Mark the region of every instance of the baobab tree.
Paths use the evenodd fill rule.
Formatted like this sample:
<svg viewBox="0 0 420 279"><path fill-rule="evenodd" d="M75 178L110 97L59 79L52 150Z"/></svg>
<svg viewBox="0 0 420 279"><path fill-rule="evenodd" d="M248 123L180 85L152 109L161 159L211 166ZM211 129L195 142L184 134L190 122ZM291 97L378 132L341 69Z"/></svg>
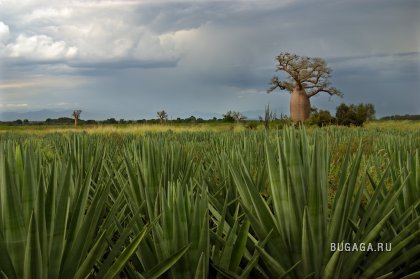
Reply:
<svg viewBox="0 0 420 279"><path fill-rule="evenodd" d="M72 114L72 115L74 118L75 127L77 126L80 116L80 115L82 111L83 110L74 110Z"/></svg>
<svg viewBox="0 0 420 279"><path fill-rule="evenodd" d="M160 121L160 123L162 123L167 120L168 116L166 112L163 110L158 112L157 113L158 117Z"/></svg>
<svg viewBox="0 0 420 279"><path fill-rule="evenodd" d="M336 88L331 86L329 79L331 76L332 69L328 68L325 60L318 58L313 58L284 52L276 57L277 62L276 71L284 71L289 77L285 80L281 80L276 76L273 77L271 81L271 87L267 90L268 94L277 88L281 90L287 90L291 94L290 105L290 115L293 122L300 122L306 120L310 115L310 98L321 92L325 92L332 96L333 95L342 96L342 93Z"/></svg>

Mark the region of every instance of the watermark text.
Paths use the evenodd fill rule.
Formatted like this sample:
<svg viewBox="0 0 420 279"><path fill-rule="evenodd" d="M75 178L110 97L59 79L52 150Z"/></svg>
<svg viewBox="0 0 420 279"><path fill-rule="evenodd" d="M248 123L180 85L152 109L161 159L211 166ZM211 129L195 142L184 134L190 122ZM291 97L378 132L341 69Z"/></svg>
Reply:
<svg viewBox="0 0 420 279"><path fill-rule="evenodd" d="M393 249L391 243L350 243L342 242L340 243L331 243L330 246L330 251L334 252L337 251L343 251L347 252L360 251L382 252L384 251L389 252Z"/></svg>

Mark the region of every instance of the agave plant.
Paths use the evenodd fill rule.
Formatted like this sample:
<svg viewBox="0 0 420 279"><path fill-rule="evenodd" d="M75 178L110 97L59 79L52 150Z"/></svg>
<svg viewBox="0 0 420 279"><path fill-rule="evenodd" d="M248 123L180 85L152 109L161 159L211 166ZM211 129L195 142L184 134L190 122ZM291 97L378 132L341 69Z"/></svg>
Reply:
<svg viewBox="0 0 420 279"><path fill-rule="evenodd" d="M0 278L294 278L415 278L419 276L420 256L420 138L418 132L335 128L307 130L291 127L279 131L210 132L125 134L119 133L101 134L71 133L28 135L14 133L0 134ZM343 243L391 243L392 251L331 251L331 244Z"/></svg>
<svg viewBox="0 0 420 279"><path fill-rule="evenodd" d="M342 163L337 189L333 203L328 204L329 178L329 160L328 143L315 134L311 143L304 130L284 129L282 142L277 141L277 146L273 147L266 143L266 153L272 201L267 201L257 190L248 168L244 164L241 168L231 165L230 169L239 191L242 205L257 239L266 239L271 235L265 248L258 247L264 260L264 265L270 276L277 277L289 275L295 278L371 278L375 276L385 276L399 278L405 273L417 271L415 265L401 269L405 262L419 256L418 243L420 232L419 202L412 203L401 211L396 210L400 198L405 188L411 195L418 195L414 188L407 189L407 176L391 177L393 184L388 190L384 186L385 182L390 176L390 171L383 172L381 181L377 184L366 174L374 193L370 195L366 189L368 185L360 168L362 157L361 147L353 157L348 153ZM331 243L392 243L392 252L348 251L350 252L331 251ZM365 207L362 203L363 198L368 203Z"/></svg>
<svg viewBox="0 0 420 279"><path fill-rule="evenodd" d="M143 200L146 204L146 208L142 211L144 219L148 220L159 218L151 233L144 242L140 244L136 253L133 258L133 269L128 272L154 270L165 262L167 269L162 269L162 273L168 269L167 275L173 278L206 278L208 273L209 243L208 216L206 191L202 190L198 184L194 183L193 178L194 174L191 161L189 160L190 154L178 146L165 146L161 140L155 143L148 140L131 145L131 152L125 155L125 165L129 182L129 186L125 188L127 196L134 211ZM143 221L139 219L138 226L143 227Z"/></svg>
<svg viewBox="0 0 420 279"><path fill-rule="evenodd" d="M102 278L113 278L119 273L151 228L151 224L145 224L140 228L134 226L138 216L134 215L128 226L116 226L123 223L125 209L123 192L115 201L110 200L111 179L106 183L100 183L108 180L93 181L94 171L103 168L93 163L104 164L101 160L86 160L95 154L101 154L91 147L89 154L75 152L71 158L57 158L48 169L41 169L42 154L35 152L32 145L14 147L10 141L0 146L0 196L1 200L0 213L0 269L3 278L84 278L95 273L95 269L101 269ZM82 160L84 168L80 174L73 166L74 162L80 163ZM116 232L120 235L118 241L111 241ZM109 242L117 242L110 247Z"/></svg>

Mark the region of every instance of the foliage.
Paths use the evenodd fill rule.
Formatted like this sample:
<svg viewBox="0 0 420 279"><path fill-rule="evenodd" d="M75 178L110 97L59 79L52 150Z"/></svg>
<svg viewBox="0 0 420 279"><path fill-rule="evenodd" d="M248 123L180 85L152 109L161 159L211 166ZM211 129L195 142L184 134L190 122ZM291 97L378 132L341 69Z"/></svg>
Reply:
<svg viewBox="0 0 420 279"><path fill-rule="evenodd" d="M72 114L72 115L75 119L79 119L81 114L82 110L74 110Z"/></svg>
<svg viewBox="0 0 420 279"><path fill-rule="evenodd" d="M70 124L74 123L74 119L66 117L60 117L62 118L55 119L47 118L45 122L47 123L45 124ZM79 123L80 123L83 121L79 119Z"/></svg>
<svg viewBox="0 0 420 279"><path fill-rule="evenodd" d="M395 115L382 117L380 120L420 120L420 115L411 115L407 114L405 115Z"/></svg>
<svg viewBox="0 0 420 279"><path fill-rule="evenodd" d="M168 119L168 117L167 113L163 110L162 111L158 111L157 114L158 118L160 122L161 123L162 123Z"/></svg>
<svg viewBox="0 0 420 279"><path fill-rule="evenodd" d="M321 110L313 109L312 113L311 111L311 116L309 120L309 123L313 125L317 125L317 126L321 127L333 124L335 123L335 118L331 115L329 111L325 110Z"/></svg>
<svg viewBox="0 0 420 279"><path fill-rule="evenodd" d="M119 122L114 118L110 118L106 120L105 119L104 123L109 124L116 124Z"/></svg>
<svg viewBox="0 0 420 279"><path fill-rule="evenodd" d="M337 124L341 125L350 126L350 125L361 126L368 120L374 119L375 110L373 104L364 104L362 103L358 105L347 105L343 103L336 108L336 112Z"/></svg>
<svg viewBox="0 0 420 279"><path fill-rule="evenodd" d="M235 111L229 111L223 115L223 121L226 122L239 122L246 119L246 117L239 112Z"/></svg>
<svg viewBox="0 0 420 279"><path fill-rule="evenodd" d="M286 127L282 131L264 130L235 132L223 131L131 133L112 130L98 134L82 132L44 133L34 134L0 133L0 273L3 278L218 278L374 278L378 277L399 278L415 274L420 264L420 159L420 132L416 130L401 130L331 127L306 131L302 128ZM351 242L392 243L392 252L374 252L364 251L330 252L330 242Z"/></svg>
<svg viewBox="0 0 420 279"><path fill-rule="evenodd" d="M42 154L34 150L33 144L13 146L13 142L2 142L0 149L0 168L1 178L0 185L2 218L0 224L0 271L9 278L83 278L92 273L109 247L108 243L118 231L122 235L117 246L113 247L116 252L112 262L100 265L105 278L113 277L127 261L133 250L144 237L150 229L148 224L134 232L131 225L122 225L124 209L122 205L123 197L113 197L109 177L106 173L101 153L107 151L100 145L93 145L85 138L75 138L71 144L61 146L68 157L56 157L48 166L42 165Z"/></svg>
<svg viewBox="0 0 420 279"><path fill-rule="evenodd" d="M328 144L315 134L310 142L304 133L297 133L293 130L286 129L283 133L283 142L275 147L266 146L267 165L272 201L267 201L258 191L250 174L250 169L244 165L241 169L234 165L230 168L239 192L245 212L258 239L268 239L266 250L259 249L266 261L266 271L270 277L278 277L293 273L292 278L352 278L356 277L369 278L387 274L386 270L390 273L401 264L398 254L403 248L413 252L417 250L416 240L420 235L419 199L411 199L404 204L399 203L405 199L401 197L403 189L416 195L418 186L406 184L407 175L400 179L393 180L393 185L389 190L384 187L385 180L393 177L392 172L385 171L377 185L368 174L360 179L360 169L362 154L360 146L354 157L348 153L342 162L336 195L330 206L327 200L329 168ZM395 246L393 252L371 253L359 250L343 253L330 251L330 243L391 243ZM399 227L399 219L409 215L414 209L417 214L410 216L403 227ZM373 194L368 194L364 191L369 185L364 180L369 181L373 190ZM362 198L367 199L367 206L362 206ZM410 269L415 270L414 264Z"/></svg>

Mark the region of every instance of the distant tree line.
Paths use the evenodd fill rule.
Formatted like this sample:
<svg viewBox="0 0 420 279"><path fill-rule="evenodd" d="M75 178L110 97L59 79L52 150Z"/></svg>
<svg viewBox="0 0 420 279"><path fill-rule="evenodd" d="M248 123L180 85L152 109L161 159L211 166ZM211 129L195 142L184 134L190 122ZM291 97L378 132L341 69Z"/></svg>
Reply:
<svg viewBox="0 0 420 279"><path fill-rule="evenodd" d="M163 110L157 113L157 119L148 119L130 120L111 118L104 120L85 120L78 118L76 122L80 125L122 124L147 124L176 123L233 123L246 122L250 129L255 129L258 122L262 123L267 130L270 126L270 123L274 122L283 124L278 127L291 124L290 118L283 115L277 117L275 111L274 113L267 104L265 108L264 115L259 117L259 120L248 120L244 115L237 111L229 111L224 114L222 118L218 118L214 117L210 119L199 118L192 116L185 118L168 119L168 114ZM319 110L316 108L311 108L311 117L305 123L312 125L322 126L333 125L356 126L362 126L367 121L375 119L375 107L371 104L352 104L348 105L343 103L336 108L336 112L334 117L328 110ZM75 118L65 117L55 118L57 119L48 118L44 121L30 121L27 119L22 120L18 119L14 121L0 122L1 125L71 125L75 122ZM420 120L420 115L395 115L383 117L379 120Z"/></svg>
<svg viewBox="0 0 420 279"><path fill-rule="evenodd" d="M408 114L404 115L398 115L386 116L379 119L381 120L420 120L420 115L411 115Z"/></svg>
<svg viewBox="0 0 420 279"><path fill-rule="evenodd" d="M353 104L349 105L342 103L336 109L336 113L334 118L329 111L312 108L312 112L309 121L309 123L320 126L324 126L333 124L337 125L350 126L362 126L366 121L375 119L375 107L371 104L364 104L362 103L357 105Z"/></svg>
<svg viewBox="0 0 420 279"><path fill-rule="evenodd" d="M192 116L185 118L179 118L169 120L167 119L145 119L131 120L123 119L109 118L105 120L88 120L78 119L78 126L89 125L112 124L158 124L166 122L169 123L194 123L217 122L235 122L228 118L218 118L214 117L210 119L204 119L199 117ZM1 125L58 125L74 125L74 118L64 117L58 118L48 118L44 121L29 121L28 119L22 120L20 119L12 121L0 121Z"/></svg>

